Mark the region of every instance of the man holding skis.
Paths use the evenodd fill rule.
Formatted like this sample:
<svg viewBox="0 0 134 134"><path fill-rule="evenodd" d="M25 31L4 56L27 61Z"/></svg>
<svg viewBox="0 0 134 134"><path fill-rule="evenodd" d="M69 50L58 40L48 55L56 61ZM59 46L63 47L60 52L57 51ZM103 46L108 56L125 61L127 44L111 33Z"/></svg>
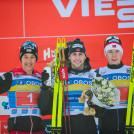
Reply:
<svg viewBox="0 0 134 134"><path fill-rule="evenodd" d="M68 70L68 76L69 78L67 83L68 87L68 97L69 103L70 121L69 119L71 126L71 133L74 134L97 134L97 130L95 121L93 116L90 115L88 116L83 115L84 107L84 103L79 103L79 101L78 99L81 95L84 89L91 88L92 79L96 76L95 75L94 71L91 70L91 67L89 63L89 59L86 56L86 52L84 44L78 37L76 40L71 41L67 43L69 48L65 49L69 51L67 52L67 57L69 61ZM48 89L50 88L44 84L41 93L39 97L39 108L40 108L42 113L44 113L45 107L47 106L49 107L48 110L51 107L50 102L52 95L50 91ZM45 81L49 78L48 73L45 72L47 71L43 71L42 74L42 80ZM62 130L62 134L66 134L65 127L66 127L65 124L64 115L63 117L63 121L62 126L63 124ZM67 109L67 105L66 107L66 111L68 111ZM66 101L66 106L67 104L67 99ZM68 129L68 134L70 133ZM47 97L45 96L46 94L47 96Z"/></svg>

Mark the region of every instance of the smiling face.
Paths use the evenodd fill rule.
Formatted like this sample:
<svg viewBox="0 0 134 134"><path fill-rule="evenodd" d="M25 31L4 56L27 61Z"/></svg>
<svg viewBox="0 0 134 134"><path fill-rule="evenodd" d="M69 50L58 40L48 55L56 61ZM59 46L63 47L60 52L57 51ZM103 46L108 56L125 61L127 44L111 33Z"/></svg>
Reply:
<svg viewBox="0 0 134 134"><path fill-rule="evenodd" d="M31 75L34 67L36 63L36 58L34 54L30 53L25 53L22 57L21 62L22 60L22 67L25 72L29 75Z"/></svg>
<svg viewBox="0 0 134 134"><path fill-rule="evenodd" d="M121 57L122 57L121 51L120 51L116 49L112 49L108 51L107 50L106 58L107 58L110 65L119 65L121 61Z"/></svg>
<svg viewBox="0 0 134 134"><path fill-rule="evenodd" d="M69 57L70 62L71 60L71 66L73 69L82 70L84 69L84 64L86 57L86 55L84 53L80 52L75 52L71 53L71 55Z"/></svg>

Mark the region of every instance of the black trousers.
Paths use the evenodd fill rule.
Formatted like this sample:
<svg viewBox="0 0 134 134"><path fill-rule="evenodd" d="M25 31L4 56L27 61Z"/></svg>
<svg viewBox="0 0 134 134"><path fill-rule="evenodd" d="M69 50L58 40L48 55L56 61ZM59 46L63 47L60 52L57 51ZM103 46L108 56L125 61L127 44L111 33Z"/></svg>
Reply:
<svg viewBox="0 0 134 134"><path fill-rule="evenodd" d="M95 121L93 116L85 116L82 114L78 114L80 115L72 115L70 116L71 128L71 134L97 134L97 130ZM65 121L63 117L63 122L62 126L63 124L62 130L62 134L66 134L65 130ZM68 124L68 116L67 119L67 128L69 127ZM67 134L69 134L69 130L68 128L68 132Z"/></svg>
<svg viewBox="0 0 134 134"><path fill-rule="evenodd" d="M106 110L104 115L103 117L99 119L99 125L100 133L98 134L124 134L125 132L126 115L126 113L127 109L125 108L123 109L114 109Z"/></svg>

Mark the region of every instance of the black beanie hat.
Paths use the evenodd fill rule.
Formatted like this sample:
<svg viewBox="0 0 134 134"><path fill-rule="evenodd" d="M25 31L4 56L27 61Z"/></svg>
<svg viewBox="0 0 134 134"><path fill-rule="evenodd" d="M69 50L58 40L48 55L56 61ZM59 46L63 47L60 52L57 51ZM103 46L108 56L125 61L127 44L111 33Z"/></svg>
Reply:
<svg viewBox="0 0 134 134"><path fill-rule="evenodd" d="M83 42L79 40L81 39L77 38L75 40L68 42L67 43L67 44L69 48L68 55L69 57L71 53L74 52L83 52L86 56L86 52L85 47Z"/></svg>
<svg viewBox="0 0 134 134"><path fill-rule="evenodd" d="M27 41L23 43L20 50L20 62L22 57L25 53L31 53L35 55L36 59L37 62L38 58L38 48L36 44L34 42L30 41Z"/></svg>

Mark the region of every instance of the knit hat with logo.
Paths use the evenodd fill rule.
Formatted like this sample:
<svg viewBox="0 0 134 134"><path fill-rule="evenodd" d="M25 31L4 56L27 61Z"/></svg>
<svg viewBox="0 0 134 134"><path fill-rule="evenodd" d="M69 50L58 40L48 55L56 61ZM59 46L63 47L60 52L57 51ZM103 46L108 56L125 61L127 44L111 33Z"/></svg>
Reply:
<svg viewBox="0 0 134 134"><path fill-rule="evenodd" d="M112 49L115 49L120 51L123 56L123 50L121 41L118 37L114 36L110 36L108 37L107 37L104 43L104 52L106 57L107 51L108 51Z"/></svg>
<svg viewBox="0 0 134 134"><path fill-rule="evenodd" d="M35 55L36 59L37 62L38 58L38 48L36 44L34 42L30 41L27 41L23 43L20 50L20 62L22 57L25 53L31 53Z"/></svg>
<svg viewBox="0 0 134 134"><path fill-rule="evenodd" d="M86 52L84 44L82 41L81 42L79 38L76 38L75 40L68 42L67 41L68 48L69 46L68 57L69 55L70 57L71 53L76 52L83 52L86 56Z"/></svg>

